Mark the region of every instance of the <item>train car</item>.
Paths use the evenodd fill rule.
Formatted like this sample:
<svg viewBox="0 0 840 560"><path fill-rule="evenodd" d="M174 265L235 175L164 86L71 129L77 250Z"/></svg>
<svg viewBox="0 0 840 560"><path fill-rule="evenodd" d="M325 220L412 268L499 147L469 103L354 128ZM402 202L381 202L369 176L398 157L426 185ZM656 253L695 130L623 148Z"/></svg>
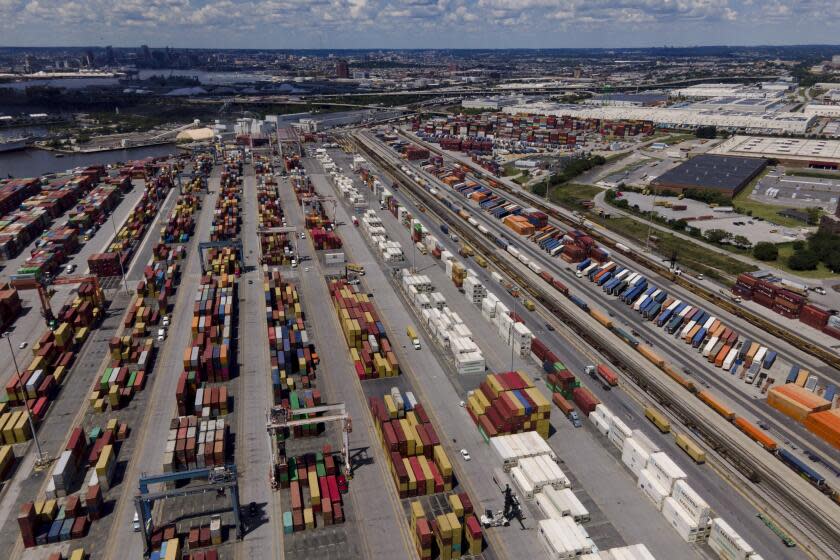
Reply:
<svg viewBox="0 0 840 560"><path fill-rule="evenodd" d="M684 434L675 432L675 441L678 447L680 447L696 464L704 464L706 459L705 453L701 447Z"/></svg>
<svg viewBox="0 0 840 560"><path fill-rule="evenodd" d="M727 420L731 421L735 419L735 413L718 401L706 391L699 391L696 395L704 403Z"/></svg>
<svg viewBox="0 0 840 560"><path fill-rule="evenodd" d="M645 407L644 411L645 417L649 420L658 428L661 433L667 433L671 431L670 423L666 417L659 411L651 407Z"/></svg>
<svg viewBox="0 0 840 560"><path fill-rule="evenodd" d="M780 460L816 487L821 489L826 487L826 482L823 476L818 473L790 452L785 449L779 449L776 454Z"/></svg>
<svg viewBox="0 0 840 560"><path fill-rule="evenodd" d="M678 374L670 364L665 363L661 368L666 374L688 391L692 393L696 393L697 389L693 382Z"/></svg>
<svg viewBox="0 0 840 560"><path fill-rule="evenodd" d="M755 441L767 450L772 452L778 449L778 443L772 438L768 436L756 426L742 417L737 417L733 423L746 435Z"/></svg>

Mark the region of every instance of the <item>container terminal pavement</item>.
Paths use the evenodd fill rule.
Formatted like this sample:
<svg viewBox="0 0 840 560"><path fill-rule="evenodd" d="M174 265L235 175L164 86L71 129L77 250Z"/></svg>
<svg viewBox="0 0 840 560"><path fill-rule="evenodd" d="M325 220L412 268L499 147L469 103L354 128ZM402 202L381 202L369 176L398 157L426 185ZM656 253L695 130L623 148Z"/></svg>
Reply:
<svg viewBox="0 0 840 560"><path fill-rule="evenodd" d="M319 335L326 323L340 320L325 313L310 317L304 312L312 305L308 287L301 291L307 273L327 292L326 274L341 268L322 263L324 253L335 253L343 236L347 258L354 257L365 225L336 228L338 240L316 249L325 238L312 232L331 229L337 217L328 213L329 205L321 202L314 211L311 198L330 196L328 191L289 197L295 180L304 191L311 188L295 157L276 161L235 149L216 153L217 165L209 171L209 191L171 195L176 207L164 207L178 217L163 228L146 228L137 254L150 260L152 273L134 288L139 294L120 321L107 323L115 335L126 337L101 355L102 369L92 362L88 376L72 369L67 379L84 391L94 384L103 393L82 405L72 440L62 445L62 472L67 472L67 460L78 461L78 478L62 475L60 485L43 485L37 478L24 483L40 487L17 520L6 519L20 527L9 532L27 538L24 529L28 527L36 546L24 550L19 539L10 557L39 557L54 554L76 558L83 547L93 556L123 552L139 557L143 550L141 537L132 530L133 499L140 473L165 471L166 434L175 429L173 442L213 438L220 454L202 455L202 466L185 454L174 453L168 467L172 472L232 461L238 466L243 503L264 499L264 524L249 528L242 542L235 542L235 521L229 509L229 497L219 503L200 495L165 498L155 510L150 556L154 558L175 558L188 553L191 558L235 557L247 549L250 557L294 556L302 538L336 536L364 541L360 549L375 556L380 544L362 521L362 498L353 487L370 477L370 468L386 479L395 475L387 470L394 463L379 430L397 429L417 435L411 441L429 445L431 458L414 448L415 456L404 450L417 480L425 480L429 490L423 496L399 495L399 485L380 485L381 507L396 523L392 541L400 533L407 556L452 558L477 553L486 558L509 556L511 551L503 542L515 528L481 528L479 520L484 507L500 507L501 495L491 504L474 499L497 493L479 489L459 449L446 441L450 429L479 437L479 427L471 423L455 428L437 421L440 409L457 403L419 402L412 345L400 349L393 340L403 341L403 328L390 328L396 311L378 303L392 284L376 282L375 297L366 300L362 289L348 285L329 292L349 310L359 308L379 319L369 321L373 342L354 338L352 347L345 331L339 335L349 344L328 345ZM496 444L472 455L496 463L532 517L529 524L538 533L533 554L571 554L591 558L652 558L643 546L632 544L595 552L586 527L586 515L562 471L536 431L552 406L542 386L524 373L487 376L480 372L474 379L485 386L476 388L463 412L472 415L482 408L489 417L504 412L498 424L537 438L518 445L524 456L504 459ZM707 518L700 499L684 481L685 473L664 453L628 428L608 407L587 399L573 389L573 400L589 418L584 427L591 437L606 436L605 446L619 447L624 455L627 439L637 441L635 460L648 455L643 469L649 482L637 491L638 500L651 499L684 540L704 541L701 555L725 557L722 543L736 542L744 558L758 558L737 535L737 519ZM341 437L335 429L322 430L316 415L298 429L285 429L283 458L295 459L296 492L291 509L303 512L303 523L292 523L286 532L284 514L290 507L285 489L271 493L264 476L250 474L243 448L254 453L253 464L268 467L273 457L264 442L256 445L244 441L255 437L266 443L264 418L236 405L238 395L257 393L262 383L264 408L273 404L287 407L290 412L317 405L324 395L333 395L353 409L353 445L361 437L368 445L376 466L362 466L348 485L348 494L342 499L330 486L339 482L337 468L324 446L341 449ZM258 288L264 279L259 256L266 253L255 236L259 221L280 219L273 233L271 252L279 262L271 267L288 283L272 285L284 295L273 303L272 319L279 328L295 332L304 365L292 370L292 362L280 362L289 381L277 396L271 376L250 366L258 347L268 346L269 341L243 340L242 335L260 336L266 327L256 307L263 307ZM729 425L695 401L687 401L687 410L746 449L753 444L737 431L729 436ZM637 355L621 347L615 351L635 370L647 372L658 389L678 398L679 388L668 378L658 379ZM94 480L114 508L112 513L94 521L91 513L97 500L78 499L72 489L90 488ZM334 505L343 502L348 530L336 529L337 515L314 517L327 494ZM319 370L312 353L323 354L326 362L340 352L342 362L352 364L341 374ZM161 340L149 325L162 321L161 290L172 290L165 300L171 329ZM144 391L137 391L137 364L145 363L140 354L153 348L154 360L147 371ZM241 239L245 250L237 256L235 247L208 247L205 260L198 242L235 242ZM105 363L115 356L125 361L125 376L117 372L105 377ZM305 239L283 235L284 222L304 225ZM9 512L21 506L7 488L0 497L0 505ZM807 498L814 497L812 487L793 476L790 487ZM88 446L96 453L89 477L80 461ZM390 399L384 418L376 419L373 401ZM31 445L22 450L13 429L11 441L19 445L4 452L32 454ZM768 476L779 466L768 458L757 466ZM175 386L183 379L193 388L189 398ZM217 313L210 307L189 305L193 302L215 302L224 310ZM199 169L211 156L203 155L187 164ZM206 362L199 358L194 348L210 348ZM202 480L193 480L179 491L201 488ZM368 289L381 271L360 280ZM89 519L87 528L75 530L76 519ZM264 546L262 552L249 545L256 537ZM364 356L376 348L379 357L369 362ZM92 342L81 348L83 357L96 347ZM10 471L13 479L29 475L19 469ZM353 351L357 350L364 374L360 375ZM113 336L94 340L105 348ZM59 419L47 414L42 422L50 425ZM552 422L567 422L554 409ZM452 482L446 482L447 467L455 470ZM429 434L444 436L436 447ZM385 343L393 347L394 358L388 357ZM260 189L259 201L247 199ZM248 324L253 316L260 321L256 327ZM54 466L47 479L56 482ZM207 506L224 510L220 517ZM519 344L525 362L529 352ZM169 375L182 368L187 375ZM519 422L519 411L530 419ZM255 520L245 511L246 524ZM287 313L290 322L277 321ZM180 358L190 349L187 363ZM124 465L115 477L117 462ZM282 178L281 168L293 178ZM341 546L328 548L336 555ZM472 315L481 316L480 305ZM174 524L168 520L186 516ZM436 471L442 476L438 487ZM401 437L393 441L400 448Z"/></svg>

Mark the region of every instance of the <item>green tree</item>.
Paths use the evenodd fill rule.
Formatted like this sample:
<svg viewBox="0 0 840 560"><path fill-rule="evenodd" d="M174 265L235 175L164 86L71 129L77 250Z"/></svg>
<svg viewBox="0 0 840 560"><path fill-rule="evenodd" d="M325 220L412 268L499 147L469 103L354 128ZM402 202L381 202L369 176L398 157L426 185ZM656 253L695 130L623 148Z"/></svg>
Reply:
<svg viewBox="0 0 840 560"><path fill-rule="evenodd" d="M778 257L778 247L774 244L770 242L757 242L753 249L753 256L760 261L775 261Z"/></svg>
<svg viewBox="0 0 840 560"><path fill-rule="evenodd" d="M705 232L704 236L706 240L712 243L721 243L728 240L732 236L729 232L719 229L711 229Z"/></svg>
<svg viewBox="0 0 840 560"><path fill-rule="evenodd" d="M800 251L796 251L788 260L788 266L793 270L812 270L816 269L819 263L819 259L816 253L809 249L804 249Z"/></svg>
<svg viewBox="0 0 840 560"><path fill-rule="evenodd" d="M677 230L678 231L683 231L687 228L688 224L688 222L684 219L677 219L679 220L674 220L672 224L673 229Z"/></svg>
<svg viewBox="0 0 840 560"><path fill-rule="evenodd" d="M811 207L806 209L808 216L807 223L810 225L815 225L819 224L821 215L822 213L822 209L818 207Z"/></svg>
<svg viewBox="0 0 840 560"><path fill-rule="evenodd" d="M737 235L732 238L732 243L738 247L748 249L753 245L749 240L749 239L742 235Z"/></svg>
<svg viewBox="0 0 840 560"><path fill-rule="evenodd" d="M798 241L794 241L792 245L795 252L799 252L803 250L806 246L805 242L801 240L796 240Z"/></svg>
<svg viewBox="0 0 840 560"><path fill-rule="evenodd" d="M833 251L826 256L823 260L828 269L835 273L840 273L840 249Z"/></svg>

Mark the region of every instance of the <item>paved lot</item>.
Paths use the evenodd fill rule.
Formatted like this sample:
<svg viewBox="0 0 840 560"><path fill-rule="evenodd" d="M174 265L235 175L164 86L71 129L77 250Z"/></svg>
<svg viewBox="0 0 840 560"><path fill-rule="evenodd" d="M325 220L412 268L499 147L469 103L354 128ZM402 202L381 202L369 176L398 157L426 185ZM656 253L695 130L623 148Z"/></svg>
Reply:
<svg viewBox="0 0 840 560"><path fill-rule="evenodd" d="M352 364L324 278L325 273L338 273L343 267L337 269L323 266L307 234L307 240L298 244L300 255L313 257L312 261L306 261L294 272L288 271L288 278L297 284L307 317L307 328L314 337L320 360L317 381L324 402L344 402L353 423L349 444L353 474L349 493L345 495L345 524L286 536L285 551L289 558L298 558L314 544L319 550L313 557L326 558L341 557L345 552L358 553L356 557L411 558L414 554L407 526L399 521L399 500L387 468L387 460L375 434L365 395L355 376ZM289 183L283 180L280 185L280 198L289 226L301 228L303 217ZM329 193L322 176L314 181L317 192L325 196ZM337 436L318 437L322 444L328 442L336 449L340 448ZM352 227L345 227L339 230L343 238ZM272 524L280 530L280 518Z"/></svg>
<svg viewBox="0 0 840 560"><path fill-rule="evenodd" d="M768 222L755 220L751 217L733 212L722 212L701 202L687 199L679 200L673 197L663 198L623 190L622 197L626 199L631 207L638 205L640 210L644 212L654 210L659 214L670 219L686 219L690 226L699 228L704 232L711 229L722 229L734 235L743 235L753 243L760 241L770 241L776 243L780 243L792 241L798 238L804 238L804 232L794 228L784 228ZM665 201L675 204L683 204L687 206L687 210L677 211L661 206L654 206L655 201Z"/></svg>
<svg viewBox="0 0 840 560"><path fill-rule="evenodd" d="M819 207L828 213L834 213L840 194L840 179L833 179L786 175L782 172L774 170L762 179L751 194L750 198L762 202L787 207L802 208Z"/></svg>

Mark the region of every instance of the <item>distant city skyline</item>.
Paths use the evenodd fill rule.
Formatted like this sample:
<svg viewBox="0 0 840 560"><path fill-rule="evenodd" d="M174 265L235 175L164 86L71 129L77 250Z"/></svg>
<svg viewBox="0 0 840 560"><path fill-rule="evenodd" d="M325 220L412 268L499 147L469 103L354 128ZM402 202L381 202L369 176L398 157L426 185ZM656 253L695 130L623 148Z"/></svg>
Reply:
<svg viewBox="0 0 840 560"><path fill-rule="evenodd" d="M326 49L355 48L505 48L640 47L716 45L776 45L837 43L840 36L840 2L834 0L569 0L385 0L89 0L0 0L1 46L76 46L95 45L134 46L144 43L153 47Z"/></svg>

